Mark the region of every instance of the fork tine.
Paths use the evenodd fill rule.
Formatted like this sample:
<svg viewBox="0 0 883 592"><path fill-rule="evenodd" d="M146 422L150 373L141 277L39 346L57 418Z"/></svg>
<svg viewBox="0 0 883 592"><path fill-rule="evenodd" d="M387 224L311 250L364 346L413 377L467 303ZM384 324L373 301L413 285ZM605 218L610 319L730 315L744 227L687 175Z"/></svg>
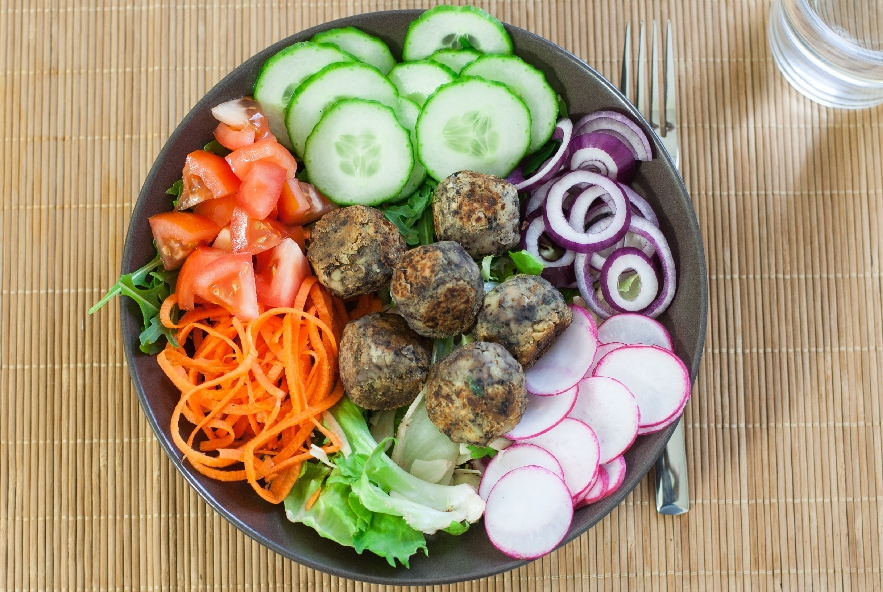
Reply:
<svg viewBox="0 0 883 592"><path fill-rule="evenodd" d="M676 127L676 100L675 96L676 92L675 71L673 57L673 45L670 19L667 24L665 58L665 81L664 92L665 114L665 131L672 130Z"/></svg>
<svg viewBox="0 0 883 592"><path fill-rule="evenodd" d="M635 100L634 104L640 112L646 116L646 107L645 103L646 97L646 74L645 35L644 22L641 21L639 27L639 39L637 65L637 86Z"/></svg>
<svg viewBox="0 0 883 592"><path fill-rule="evenodd" d="M625 34L625 38L622 56L622 64L620 84L620 90L626 98L630 100L631 92L631 71L630 64L631 60L630 53L630 23L627 23Z"/></svg>
<svg viewBox="0 0 883 592"><path fill-rule="evenodd" d="M659 133L660 128L659 91L659 74L658 70L659 64L658 53L657 24L655 20L652 23L651 49L650 100L649 115L648 120L654 130Z"/></svg>

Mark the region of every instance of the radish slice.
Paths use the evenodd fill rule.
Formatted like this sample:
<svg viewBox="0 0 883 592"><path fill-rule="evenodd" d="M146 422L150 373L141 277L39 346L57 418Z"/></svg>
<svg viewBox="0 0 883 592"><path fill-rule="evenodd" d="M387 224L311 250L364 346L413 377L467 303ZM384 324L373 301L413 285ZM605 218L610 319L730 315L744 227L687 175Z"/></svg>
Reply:
<svg viewBox="0 0 883 592"><path fill-rule="evenodd" d="M601 324L598 329L598 340L602 343L610 343L615 342L638 345L654 345L673 352L673 343L670 335L660 322L643 315L635 313L624 313L615 315Z"/></svg>
<svg viewBox="0 0 883 592"><path fill-rule="evenodd" d="M534 444L515 444L500 452L491 460L483 474L478 492L479 496L486 501L491 491L500 479L509 472L515 469L527 466L537 466L549 470L560 478L565 478L560 464L550 452Z"/></svg>
<svg viewBox="0 0 883 592"><path fill-rule="evenodd" d="M671 352L655 346L629 345L610 352L599 362L595 370L595 376L604 376L618 380L635 396L640 412L640 427L655 426L679 414L690 395L691 386L689 372L681 360Z"/></svg>
<svg viewBox="0 0 883 592"><path fill-rule="evenodd" d="M681 417L688 401L685 401L680 410L665 421L649 426L641 426L638 430L638 435L645 435L658 432L677 422Z"/></svg>
<svg viewBox="0 0 883 592"><path fill-rule="evenodd" d="M605 470L603 464L599 468L598 477L593 485L584 491L575 502L573 507L579 508L598 501L603 498L607 489L609 482L609 478Z"/></svg>
<svg viewBox="0 0 883 592"><path fill-rule="evenodd" d="M611 378L594 377L581 380L578 386L578 398L569 416L584 422L594 431L599 442L600 452L599 462L603 464L611 461L626 451L634 441L638 433L640 416L638 406L634 396L622 383Z"/></svg>
<svg viewBox="0 0 883 592"><path fill-rule="evenodd" d="M560 423L550 430L534 438L520 441L524 443L534 444L550 452L560 464L564 475L564 480L574 499L586 489L592 485L597 477L600 454L600 447L597 437L590 427L580 420L565 417Z"/></svg>
<svg viewBox="0 0 883 592"><path fill-rule="evenodd" d="M624 346L627 344L616 342L609 343L603 343L598 346L595 357L584 378L588 378L592 376L599 361L609 352Z"/></svg>
<svg viewBox="0 0 883 592"><path fill-rule="evenodd" d="M603 469L608 478L608 484L602 498L607 497L616 491L621 486L624 481L627 467L624 457L620 456L603 465Z"/></svg>
<svg viewBox="0 0 883 592"><path fill-rule="evenodd" d="M492 544L504 554L521 559L533 559L551 552L566 536L572 520L573 508L568 488L558 476L544 468L533 466L527 466L510 471L499 480L488 497L485 510L484 521L487 534Z"/></svg>
<svg viewBox="0 0 883 592"><path fill-rule="evenodd" d="M593 319L587 311L575 305L569 305L574 315L571 325L558 337L549 350L534 363L525 373L527 391L540 396L558 394L573 388L585 374L594 358L598 343L596 338L597 330Z"/></svg>
<svg viewBox="0 0 883 592"><path fill-rule="evenodd" d="M574 387L558 395L546 396L537 396L527 392L527 405L523 417L514 429L504 435L507 439L518 440L534 437L543 433L554 427L570 413L577 399L578 389L575 385Z"/></svg>

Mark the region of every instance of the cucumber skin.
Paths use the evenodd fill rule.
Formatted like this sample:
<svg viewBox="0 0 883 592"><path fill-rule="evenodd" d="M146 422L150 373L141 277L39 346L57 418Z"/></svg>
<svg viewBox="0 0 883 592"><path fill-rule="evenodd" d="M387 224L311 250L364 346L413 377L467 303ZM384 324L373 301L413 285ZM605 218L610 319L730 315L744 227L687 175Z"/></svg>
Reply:
<svg viewBox="0 0 883 592"><path fill-rule="evenodd" d="M311 39L315 42L332 45L349 54L346 49L342 48L335 43L335 38L340 35L348 35L357 36L377 47L379 52L383 53L384 63L383 67L361 59L354 55L360 61L376 67L380 70L382 74L386 75L397 63L388 46L382 39L364 32L357 28L352 26L338 28L332 29L318 33Z"/></svg>
<svg viewBox="0 0 883 592"><path fill-rule="evenodd" d="M502 32L508 48L504 51L495 53L513 54L513 47L511 38L505 28L505 25L498 19L483 9L468 5L461 6L443 5L438 5L426 11L422 14L410 24L403 45L403 61L410 61L427 58L435 51L442 48L438 48L424 55L414 56L410 55L411 37L413 31L435 15L442 12L467 12L475 14L487 20L498 28Z"/></svg>
<svg viewBox="0 0 883 592"><path fill-rule="evenodd" d="M324 180L321 175L315 180L309 170L312 159L306 154L312 151L309 148L314 137L312 133L306 142L304 166L311 179L311 183L334 203L341 206L358 205L375 206L398 199L398 195L407 183L417 161L416 152L411 144L409 131L398 121L398 117L393 109L377 101L361 99L344 99L334 103L322 117L315 127L314 132L319 129L325 119L330 117L337 111L352 103L369 104L374 107L387 110L395 123L402 131L411 149L409 153L410 157L410 165L408 172L404 175L402 184L390 195L375 199L362 201L341 199L332 195L334 191L323 184Z"/></svg>

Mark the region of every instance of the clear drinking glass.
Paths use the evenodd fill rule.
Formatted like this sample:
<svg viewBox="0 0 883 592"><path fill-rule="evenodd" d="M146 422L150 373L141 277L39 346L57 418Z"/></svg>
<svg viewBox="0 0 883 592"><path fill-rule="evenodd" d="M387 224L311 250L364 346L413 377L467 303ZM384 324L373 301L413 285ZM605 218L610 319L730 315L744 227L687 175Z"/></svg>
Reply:
<svg viewBox="0 0 883 592"><path fill-rule="evenodd" d="M883 0L773 0L769 25L769 38L774 58L784 76L795 88L814 101L831 107L857 109L883 104Z"/></svg>

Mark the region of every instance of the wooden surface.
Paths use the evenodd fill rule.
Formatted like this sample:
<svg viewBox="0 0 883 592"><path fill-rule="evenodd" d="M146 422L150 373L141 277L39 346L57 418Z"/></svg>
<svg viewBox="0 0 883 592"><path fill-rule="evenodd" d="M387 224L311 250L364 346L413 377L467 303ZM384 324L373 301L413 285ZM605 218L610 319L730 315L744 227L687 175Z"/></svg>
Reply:
<svg viewBox="0 0 883 592"><path fill-rule="evenodd" d="M709 272L710 310L705 355L685 421L693 510L678 518L657 516L649 478L592 531L551 555L511 573L447 588L467 592L506 590L883 590L883 434L881 430L883 198L883 108L850 113L817 107L793 90L775 68L766 41L768 2L539 0L477 3L503 20L538 33L573 52L610 78L617 76L625 22L669 17L675 26L683 173L704 235ZM176 472L155 440L138 406L120 348L117 303L90 317L85 312L116 279L129 215L151 163L178 121L215 82L256 51L305 27L358 12L424 6L407 2L160 2L155 0L91 2L0 0L0 122L0 228L2 235L0 290L0 591L33 590L283 589L378 590L300 567L246 538L207 507Z"/></svg>

